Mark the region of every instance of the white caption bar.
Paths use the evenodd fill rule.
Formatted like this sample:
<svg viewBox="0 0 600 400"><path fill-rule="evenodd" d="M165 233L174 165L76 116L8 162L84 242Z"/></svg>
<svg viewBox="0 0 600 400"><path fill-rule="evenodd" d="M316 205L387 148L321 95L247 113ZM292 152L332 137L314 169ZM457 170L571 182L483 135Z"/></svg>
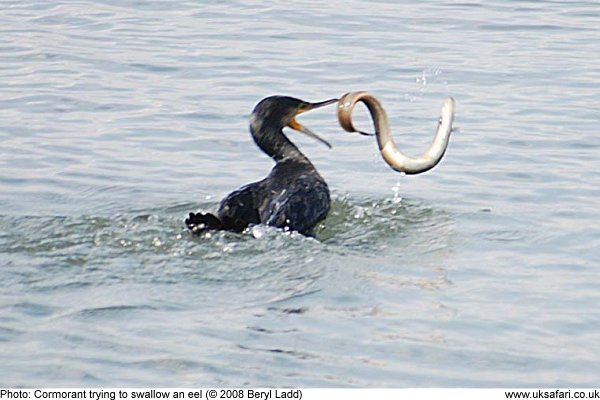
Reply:
<svg viewBox="0 0 600 400"><path fill-rule="evenodd" d="M136 389L114 388L101 389L97 388L70 388L20 389L0 388L0 400L161 400L183 400L216 399L227 400L231 399L270 400L293 399L316 400L342 399L347 400L423 400L440 399L449 400L512 399L600 399L600 389L435 389L315 389L253 388L172 388L158 389L140 388Z"/></svg>

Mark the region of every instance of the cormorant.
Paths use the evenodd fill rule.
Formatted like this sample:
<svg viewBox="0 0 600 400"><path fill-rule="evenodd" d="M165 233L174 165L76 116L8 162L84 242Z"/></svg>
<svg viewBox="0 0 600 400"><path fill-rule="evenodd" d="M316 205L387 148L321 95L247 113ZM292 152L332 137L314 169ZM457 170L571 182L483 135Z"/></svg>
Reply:
<svg viewBox="0 0 600 400"><path fill-rule="evenodd" d="M286 126L316 139L331 147L329 143L296 121L296 116L306 111L332 104L339 100L335 99L314 103L310 103L296 98L284 96L271 96L260 101L255 107L250 118L250 132L255 142L261 150L271 157L276 163L268 176L262 180L246 185L231 193L221 201L217 214L205 213L190 213L185 223L192 232L199 234L209 230L226 230L240 233L251 224L263 224L310 235L316 225L326 217L330 207L330 196L327 184L310 161L287 137L282 130Z"/></svg>

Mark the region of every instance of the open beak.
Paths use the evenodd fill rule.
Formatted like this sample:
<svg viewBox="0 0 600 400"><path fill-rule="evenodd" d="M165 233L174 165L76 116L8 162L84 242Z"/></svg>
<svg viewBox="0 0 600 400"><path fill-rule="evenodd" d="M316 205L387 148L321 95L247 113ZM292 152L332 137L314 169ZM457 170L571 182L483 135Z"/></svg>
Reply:
<svg viewBox="0 0 600 400"><path fill-rule="evenodd" d="M338 102L338 99L332 99L324 101L315 103L303 103L299 108L297 112L294 117L288 125L291 128L295 130L305 134L310 137L319 141L327 146L327 147L332 148L331 144L327 141L319 136L309 129L300 124L296 119L296 116L304 112L329 105Z"/></svg>

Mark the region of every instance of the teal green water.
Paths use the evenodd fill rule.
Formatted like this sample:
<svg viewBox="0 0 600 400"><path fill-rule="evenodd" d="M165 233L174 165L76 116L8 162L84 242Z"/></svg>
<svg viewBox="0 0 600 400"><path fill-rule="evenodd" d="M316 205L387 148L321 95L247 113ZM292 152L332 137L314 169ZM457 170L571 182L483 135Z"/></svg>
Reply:
<svg viewBox="0 0 600 400"><path fill-rule="evenodd" d="M364 2L223 2L216 4L187 1L4 1L0 3L0 312L0 386L187 386L402 387L597 386L600 373L600 294L598 290L600 254L600 135L600 9L595 1ZM457 99L456 130L442 164L424 175L400 176L383 163L372 138L341 132L333 106L302 115L301 121L333 144L332 150L290 131L290 136L311 159L332 188L333 208L314 239L259 226L242 235L219 232L204 240L188 235L182 221L190 210L216 210L220 199L235 188L266 176L273 163L255 147L247 130L249 112L262 97L281 93L316 102L356 90L375 93L388 111L396 142L406 153L419 155L432 139L443 98L450 95ZM365 112L355 119L368 129Z"/></svg>

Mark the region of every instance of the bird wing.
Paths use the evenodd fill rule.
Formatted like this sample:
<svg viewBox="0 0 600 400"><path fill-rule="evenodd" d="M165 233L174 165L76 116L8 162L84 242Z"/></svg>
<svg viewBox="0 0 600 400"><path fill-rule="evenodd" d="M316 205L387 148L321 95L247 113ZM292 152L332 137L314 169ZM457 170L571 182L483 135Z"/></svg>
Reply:
<svg viewBox="0 0 600 400"><path fill-rule="evenodd" d="M278 196L270 200L270 206L261 213L261 218L266 224L282 228L287 228L305 234L310 234L317 223L325 218L329 210L330 204L329 190L326 183L321 180L317 180L312 176L308 175L304 175L297 178Z"/></svg>
<svg viewBox="0 0 600 400"><path fill-rule="evenodd" d="M260 224L260 219L258 209L258 194L260 191L260 186L261 182L254 182L243 187L231 193L222 200L218 212L219 217L226 229L240 232L251 224Z"/></svg>

